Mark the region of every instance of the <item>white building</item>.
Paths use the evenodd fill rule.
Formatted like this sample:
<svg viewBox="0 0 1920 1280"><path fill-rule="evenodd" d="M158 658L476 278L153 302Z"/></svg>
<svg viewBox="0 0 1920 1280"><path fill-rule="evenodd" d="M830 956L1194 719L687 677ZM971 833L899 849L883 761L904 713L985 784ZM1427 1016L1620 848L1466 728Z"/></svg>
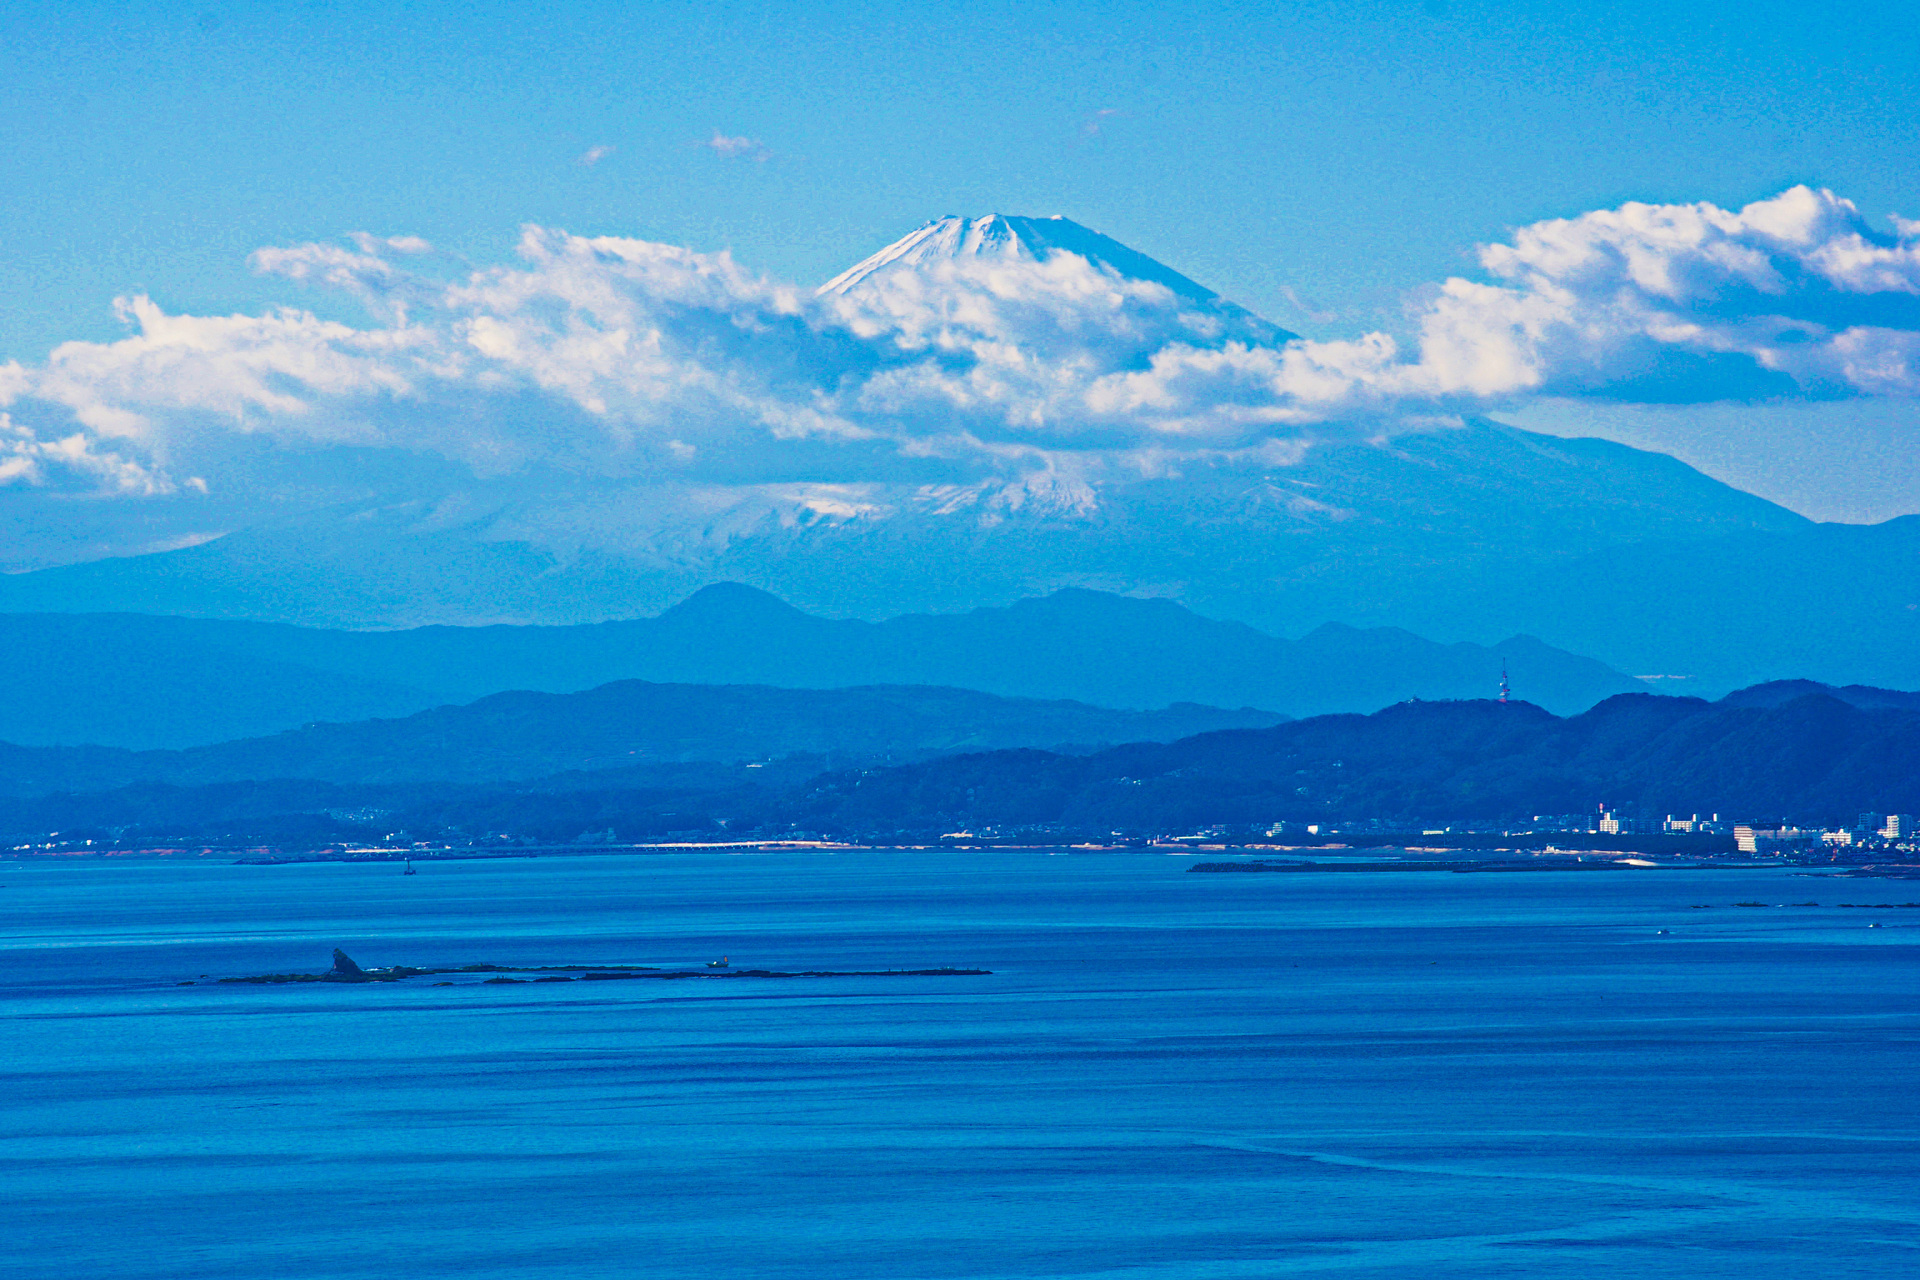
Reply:
<svg viewBox="0 0 1920 1280"><path fill-rule="evenodd" d="M1649 823L1648 821L1623 816L1617 812L1602 810L1597 826L1599 833L1613 835L1636 834L1644 832Z"/></svg>
<svg viewBox="0 0 1920 1280"><path fill-rule="evenodd" d="M1743 824L1734 827L1737 849L1741 852L1763 854L1803 851L1821 843L1825 837L1821 831L1786 827L1774 829L1759 829Z"/></svg>

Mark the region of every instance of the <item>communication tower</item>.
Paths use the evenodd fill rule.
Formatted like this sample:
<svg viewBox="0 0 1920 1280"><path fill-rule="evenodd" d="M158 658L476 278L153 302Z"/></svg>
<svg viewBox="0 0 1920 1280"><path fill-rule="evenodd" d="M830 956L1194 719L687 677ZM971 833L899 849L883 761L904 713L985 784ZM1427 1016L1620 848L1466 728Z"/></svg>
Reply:
<svg viewBox="0 0 1920 1280"><path fill-rule="evenodd" d="M1509 701L1510 687L1506 662L1503 658L1499 690L1499 702L1505 704Z"/></svg>

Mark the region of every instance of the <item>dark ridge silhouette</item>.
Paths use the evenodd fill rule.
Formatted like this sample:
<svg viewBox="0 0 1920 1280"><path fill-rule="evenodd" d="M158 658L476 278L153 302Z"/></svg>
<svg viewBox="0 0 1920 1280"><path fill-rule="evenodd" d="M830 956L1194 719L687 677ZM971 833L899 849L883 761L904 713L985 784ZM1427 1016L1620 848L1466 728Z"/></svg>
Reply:
<svg viewBox="0 0 1920 1280"><path fill-rule="evenodd" d="M1233 729L1078 754L1029 749L974 752L891 766L876 761L822 771L822 757L794 757L762 767L689 762L560 775L513 784L355 783L276 778L185 787L151 782L97 793L0 800L0 834L11 840L115 841L128 846L197 841L311 847L329 842L394 839L601 844L643 840L780 838L797 832L889 839L984 827L1095 835L1170 833L1208 825L1378 821L1405 831L1436 821L1480 820L1525 826L1534 815L1588 812L1599 802L1638 817L1717 812L1727 820L1770 819L1849 825L1860 812L1920 812L1920 711L1858 705L1818 691L1768 706L1629 693L1564 719L1526 702L1407 702L1370 715L1332 715L1259 729Z"/></svg>
<svg viewBox="0 0 1920 1280"><path fill-rule="evenodd" d="M1262 730L1213 733L1172 743L1131 745L1077 759L1036 752L984 753L816 780L795 819L825 829L993 824L1168 830L1209 823L1378 819L1410 823L1443 818L1523 822L1534 814L1579 812L1602 802L1642 815L1703 812L1849 823L1862 810L1913 812L1920 803L1920 711L1864 707L1818 692L1768 706L1629 693L1609 699L1580 715L1562 720L1534 706L1487 701L1403 704L1369 716L1327 716Z"/></svg>

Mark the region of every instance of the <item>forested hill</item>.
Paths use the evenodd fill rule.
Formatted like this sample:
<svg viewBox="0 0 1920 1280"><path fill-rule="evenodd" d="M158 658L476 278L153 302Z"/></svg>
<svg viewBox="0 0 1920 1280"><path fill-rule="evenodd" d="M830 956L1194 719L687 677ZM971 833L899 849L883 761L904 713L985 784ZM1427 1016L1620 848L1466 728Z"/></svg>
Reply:
<svg viewBox="0 0 1920 1280"><path fill-rule="evenodd" d="M1641 694L1618 695L1577 716L1561 719L1531 704L1470 701L1398 704L1372 715L1324 716L1267 729L1216 732L1165 744L1135 744L1077 758L1029 750L981 753L820 780L793 816L804 825L846 830L972 825L1062 824L1071 828L1166 832L1205 824L1374 818L1405 823L1458 819L1528 820L1532 815L1590 810L1599 802L1653 816L1675 812L1838 821L1868 810L1912 812L1920 808L1920 710L1863 708L1818 691L1777 705L1752 706Z"/></svg>
<svg viewBox="0 0 1920 1280"><path fill-rule="evenodd" d="M1565 720L1527 703L1404 702L1372 715L1332 715L1265 728L1232 729L1081 754L1029 749L979 751L908 764L819 772L849 741L815 742L803 717L791 721L788 748L813 748L763 765L708 761L726 726L689 727L697 739L613 769L594 725L551 726L559 736L455 735L456 724L431 715L387 724L403 730L377 758L359 754L374 726L335 726L251 745L255 778L223 751L166 753L177 770L91 794L50 794L46 779L12 770L13 799L0 790L0 834L18 843L53 839L298 845L337 840L617 841L780 838L796 832L915 842L956 829L1035 829L1046 838L1171 835L1211 825L1378 821L1402 830L1475 819L1523 827L1537 814L1576 814L1602 803L1643 817L1716 812L1728 820L1850 823L1862 811L1920 813L1920 713L1886 691L1841 689L1794 696L1787 686L1713 702L1642 694L1622 695ZM918 724L909 707L877 715L890 690L855 690L826 696L860 698L872 732ZM48 757L17 747L0 753L0 770ZM484 731L526 695L514 695L475 720ZM632 693L617 686L605 695L625 707ZM565 767L553 777L530 777L535 768ZM983 736L1004 729L989 716Z"/></svg>

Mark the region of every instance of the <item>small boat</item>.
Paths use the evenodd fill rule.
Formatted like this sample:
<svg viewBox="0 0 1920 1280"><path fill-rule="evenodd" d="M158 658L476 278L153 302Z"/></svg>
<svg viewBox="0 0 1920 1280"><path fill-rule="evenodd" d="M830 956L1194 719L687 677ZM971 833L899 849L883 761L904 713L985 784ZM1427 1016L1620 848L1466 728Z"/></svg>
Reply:
<svg viewBox="0 0 1920 1280"><path fill-rule="evenodd" d="M711 969L724 969L730 967L729 957L722 956L719 960L707 962L707 967Z"/></svg>
<svg viewBox="0 0 1920 1280"><path fill-rule="evenodd" d="M412 866L410 858L408 859L403 874L410 876L416 874L416 869Z"/></svg>

